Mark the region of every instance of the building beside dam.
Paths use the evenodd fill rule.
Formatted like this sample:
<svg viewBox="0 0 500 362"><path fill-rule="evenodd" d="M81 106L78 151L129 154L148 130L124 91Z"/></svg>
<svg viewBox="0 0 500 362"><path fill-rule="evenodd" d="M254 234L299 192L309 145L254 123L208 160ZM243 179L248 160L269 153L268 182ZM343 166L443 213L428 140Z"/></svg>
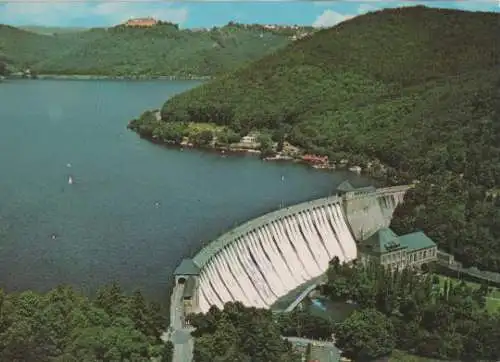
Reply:
<svg viewBox="0 0 500 362"><path fill-rule="evenodd" d="M305 282L319 276L325 272L331 259L336 256L344 263L359 258L374 258L384 265L396 266L412 264L417 265L433 260L436 256L436 245L421 232L398 236L388 229L395 207L403 201L405 193L413 186L400 186L378 189L373 187L355 188L346 181L339 186L337 195L299 204L267 214L241 225L219 237L204 248L192 259L184 259L175 272L176 284L182 284L183 291L182 304L184 315L194 312L206 312L213 305L222 308L227 301L239 301L248 306L268 308L278 299Z"/></svg>
<svg viewBox="0 0 500 362"><path fill-rule="evenodd" d="M382 265L394 268L403 268L409 266L419 268L424 264L437 260L437 245L421 231L409 234L398 236L388 227L393 212L402 199L369 197L377 193L377 189L371 187L355 188L348 181L344 181L337 189L339 193L343 198L343 203L348 221L358 245L359 258L364 261L374 261Z"/></svg>
<svg viewBox="0 0 500 362"><path fill-rule="evenodd" d="M423 264L435 261L437 260L437 245L427 236L421 231L401 236L397 236L390 228L382 228L368 238L359 243L359 249L362 261L374 261L380 264L388 267L401 269L407 267L411 267L420 268Z"/></svg>

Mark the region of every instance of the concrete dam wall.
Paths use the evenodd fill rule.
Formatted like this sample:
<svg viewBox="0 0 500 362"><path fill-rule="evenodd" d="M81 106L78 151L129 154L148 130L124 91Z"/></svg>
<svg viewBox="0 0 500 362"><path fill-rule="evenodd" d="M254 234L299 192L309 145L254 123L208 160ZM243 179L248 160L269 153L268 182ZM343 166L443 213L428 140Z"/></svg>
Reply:
<svg viewBox="0 0 500 362"><path fill-rule="evenodd" d="M348 223L355 239L362 240L367 238L383 227L389 227L395 210L398 204L403 202L405 193L411 187L407 186L397 186L393 187L378 189L371 193L349 193L345 195L343 204Z"/></svg>
<svg viewBox="0 0 500 362"><path fill-rule="evenodd" d="M278 299L305 282L322 274L328 268L328 262L336 256L343 262L357 258L356 240L363 236L367 237L383 226L388 226L394 209L402 201L408 186L398 189L390 188L362 194L349 193L341 197L337 196L324 198L296 205L267 214L244 224L223 235L202 250L192 260L200 269L195 298L197 306L201 312L207 312L212 304L222 308L225 303L231 301L241 301L244 305L267 308Z"/></svg>

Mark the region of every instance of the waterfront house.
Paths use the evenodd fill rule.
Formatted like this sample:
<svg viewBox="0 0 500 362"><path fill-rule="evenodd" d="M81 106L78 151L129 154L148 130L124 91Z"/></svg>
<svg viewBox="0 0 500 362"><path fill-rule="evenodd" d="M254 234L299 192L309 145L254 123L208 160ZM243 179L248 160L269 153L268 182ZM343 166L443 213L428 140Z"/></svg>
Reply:
<svg viewBox="0 0 500 362"><path fill-rule="evenodd" d="M249 144L256 143L256 138L253 136L247 136L249 135L242 137L240 142L243 143Z"/></svg>
<svg viewBox="0 0 500 362"><path fill-rule="evenodd" d="M302 157L302 160L311 164L321 165L323 164L327 164L328 162L328 156L320 156L307 154Z"/></svg>

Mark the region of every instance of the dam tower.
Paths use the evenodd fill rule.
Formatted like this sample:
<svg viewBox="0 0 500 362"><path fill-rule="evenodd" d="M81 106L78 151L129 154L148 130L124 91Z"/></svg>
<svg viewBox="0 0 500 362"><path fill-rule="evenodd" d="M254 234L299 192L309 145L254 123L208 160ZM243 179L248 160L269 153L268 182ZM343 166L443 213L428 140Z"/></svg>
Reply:
<svg viewBox="0 0 500 362"><path fill-rule="evenodd" d="M359 241L371 236L381 228L388 226L384 217L384 213L376 194L376 188L372 186L357 188L354 187L346 180L339 185L337 189L338 194L342 197L342 203L349 227L356 241Z"/></svg>
<svg viewBox="0 0 500 362"><path fill-rule="evenodd" d="M184 259L174 272L175 281L176 287L181 288L183 294L179 297L182 299L183 312L184 316L194 312L197 312L198 298L197 290L199 283L200 268L194 263L192 259Z"/></svg>

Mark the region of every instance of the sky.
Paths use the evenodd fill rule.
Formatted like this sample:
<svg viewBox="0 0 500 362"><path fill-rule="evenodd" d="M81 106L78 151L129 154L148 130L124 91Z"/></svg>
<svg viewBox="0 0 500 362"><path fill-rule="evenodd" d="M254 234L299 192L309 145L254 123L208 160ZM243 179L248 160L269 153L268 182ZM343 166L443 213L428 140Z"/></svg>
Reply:
<svg viewBox="0 0 500 362"><path fill-rule="evenodd" d="M364 2L352 1L227 1L168 2L157 0L9 0L0 0L0 23L17 26L36 25L72 27L90 27L113 26L134 17L152 16L158 19L179 24L181 28L194 28L220 26L232 21L243 23L311 25L317 27L328 27L355 16L378 9L423 4L428 6L461 9L475 11L491 11L500 12L500 0L425 1L388 1L366 0Z"/></svg>

